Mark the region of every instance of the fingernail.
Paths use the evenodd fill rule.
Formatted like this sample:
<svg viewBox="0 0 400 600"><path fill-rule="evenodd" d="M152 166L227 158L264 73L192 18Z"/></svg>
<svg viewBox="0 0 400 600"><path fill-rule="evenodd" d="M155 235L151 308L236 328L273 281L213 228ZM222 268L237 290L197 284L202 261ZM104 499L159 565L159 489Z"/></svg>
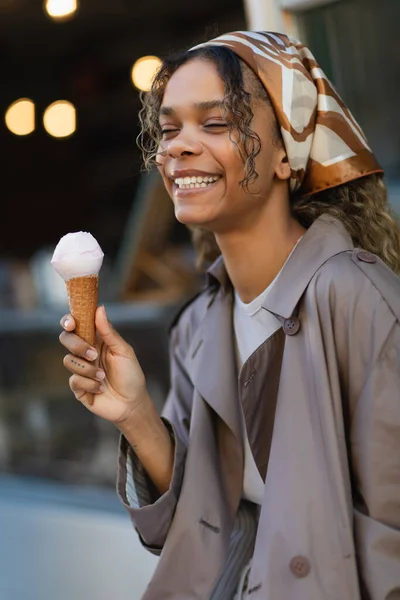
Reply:
<svg viewBox="0 0 400 600"><path fill-rule="evenodd" d="M65 321L63 323L63 327L66 328L68 327L70 323L70 319L65 319Z"/></svg>
<svg viewBox="0 0 400 600"><path fill-rule="evenodd" d="M105 385L104 384L100 384L99 389L100 392L104 392L106 389Z"/></svg>
<svg viewBox="0 0 400 600"><path fill-rule="evenodd" d="M105 377L105 373L102 371L97 371L96 374L96 379L100 380L101 382Z"/></svg>
<svg viewBox="0 0 400 600"><path fill-rule="evenodd" d="M96 351L92 349L88 349L86 352L86 356L89 360L93 360L97 358L97 351Z"/></svg>

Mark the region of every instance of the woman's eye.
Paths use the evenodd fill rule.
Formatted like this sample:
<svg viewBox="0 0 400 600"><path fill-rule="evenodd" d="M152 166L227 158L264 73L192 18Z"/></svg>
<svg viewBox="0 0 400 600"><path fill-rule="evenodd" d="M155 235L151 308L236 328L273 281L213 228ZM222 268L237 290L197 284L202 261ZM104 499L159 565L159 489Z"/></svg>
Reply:
<svg viewBox="0 0 400 600"><path fill-rule="evenodd" d="M161 133L163 136L166 135L173 133L179 130L175 129L163 129L162 128Z"/></svg>
<svg viewBox="0 0 400 600"><path fill-rule="evenodd" d="M223 128L227 127L227 123L223 122L220 122L216 123L209 123L204 125L205 128Z"/></svg>

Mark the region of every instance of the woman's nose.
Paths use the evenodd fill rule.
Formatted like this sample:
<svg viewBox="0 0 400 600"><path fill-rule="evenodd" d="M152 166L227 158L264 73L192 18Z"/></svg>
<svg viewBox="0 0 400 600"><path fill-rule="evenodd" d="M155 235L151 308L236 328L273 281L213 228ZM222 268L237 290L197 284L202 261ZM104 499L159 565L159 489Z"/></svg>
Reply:
<svg viewBox="0 0 400 600"><path fill-rule="evenodd" d="M173 158L178 158L185 155L196 155L201 154L202 150L201 144L193 138L186 135L181 132L181 133L174 138L168 142L167 153Z"/></svg>

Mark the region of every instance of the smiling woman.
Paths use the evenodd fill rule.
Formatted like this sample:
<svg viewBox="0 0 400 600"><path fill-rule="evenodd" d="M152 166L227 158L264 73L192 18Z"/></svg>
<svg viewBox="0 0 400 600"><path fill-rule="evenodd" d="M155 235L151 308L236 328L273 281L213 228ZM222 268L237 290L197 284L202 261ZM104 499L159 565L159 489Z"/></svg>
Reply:
<svg viewBox="0 0 400 600"><path fill-rule="evenodd" d="M394 271L400 267L399 228L387 205L382 173L362 131L309 50L299 42L280 34L264 32L232 32L163 62L150 91L143 97L141 145L146 166L156 164L174 205L176 218L195 231L202 261L217 257L208 270L206 288L178 315L171 331L171 390L160 419L147 392L146 381L133 350L111 327L102 308L96 314L98 364L79 358L86 371L77 370L74 356L87 356L88 345L74 334L71 314L65 321L61 341L69 351L64 363L73 374L69 382L76 397L94 413L115 423L122 434L119 458L118 493L145 547L161 558L142 600L174 599L261 600L356 600L365 595L372 600L388 600L400 594L400 513L398 501L400 490L400 281Z"/></svg>

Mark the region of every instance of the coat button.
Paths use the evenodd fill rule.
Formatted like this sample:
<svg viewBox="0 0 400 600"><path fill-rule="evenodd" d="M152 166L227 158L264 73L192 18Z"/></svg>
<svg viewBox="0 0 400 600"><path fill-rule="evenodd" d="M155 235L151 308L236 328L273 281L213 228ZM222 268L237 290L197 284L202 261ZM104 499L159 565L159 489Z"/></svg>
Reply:
<svg viewBox="0 0 400 600"><path fill-rule="evenodd" d="M363 262L370 263L372 264L377 262L377 257L373 254L367 251L361 250L356 253L358 260L359 260Z"/></svg>
<svg viewBox="0 0 400 600"><path fill-rule="evenodd" d="M298 317L294 316L290 317L292 318L286 319L285 320L283 325L283 329L286 335L294 335L299 331L300 327L300 321Z"/></svg>
<svg viewBox="0 0 400 600"><path fill-rule="evenodd" d="M311 570L311 566L309 561L306 557L302 556L295 556L290 563L290 569L294 575L298 578L303 578L307 576Z"/></svg>

